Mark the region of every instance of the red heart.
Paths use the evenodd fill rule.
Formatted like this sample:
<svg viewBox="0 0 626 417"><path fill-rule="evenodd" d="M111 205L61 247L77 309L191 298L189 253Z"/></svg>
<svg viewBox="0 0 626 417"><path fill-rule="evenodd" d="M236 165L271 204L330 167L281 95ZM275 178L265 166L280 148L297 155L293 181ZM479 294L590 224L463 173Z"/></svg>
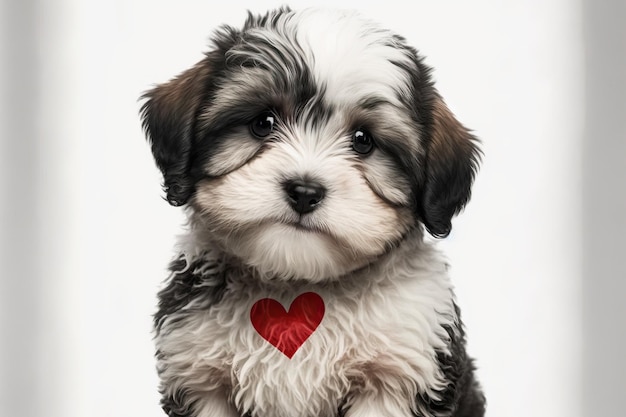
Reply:
<svg viewBox="0 0 626 417"><path fill-rule="evenodd" d="M269 298L261 299L254 304L250 312L250 318L253 326L262 337L291 359L295 353L317 328L323 319L325 308L324 301L317 293L308 292L300 295L293 301L288 311L276 300Z"/></svg>

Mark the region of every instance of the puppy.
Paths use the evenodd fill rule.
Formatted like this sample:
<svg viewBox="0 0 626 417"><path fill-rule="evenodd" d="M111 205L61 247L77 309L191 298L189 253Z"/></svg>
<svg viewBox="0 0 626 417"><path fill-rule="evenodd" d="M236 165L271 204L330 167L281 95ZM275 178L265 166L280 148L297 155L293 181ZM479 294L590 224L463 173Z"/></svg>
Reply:
<svg viewBox="0 0 626 417"><path fill-rule="evenodd" d="M312 9L296 12L284 7L261 16L250 15L242 29L225 26L215 33L209 50L198 64L145 94L141 117L156 163L163 174L167 201L186 208L189 224L167 282L160 294L154 325L163 408L170 417L333 417L484 416L484 399L465 349L465 335L443 257L424 237L426 232L441 238L450 233L451 219L467 203L480 154L476 139L456 120L434 87L428 66L403 38L353 13Z"/></svg>

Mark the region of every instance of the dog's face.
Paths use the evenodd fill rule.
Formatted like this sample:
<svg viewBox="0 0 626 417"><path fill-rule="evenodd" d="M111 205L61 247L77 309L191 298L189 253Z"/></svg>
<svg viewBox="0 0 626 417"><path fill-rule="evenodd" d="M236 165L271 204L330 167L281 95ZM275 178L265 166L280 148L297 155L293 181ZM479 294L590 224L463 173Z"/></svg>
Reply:
<svg viewBox="0 0 626 417"><path fill-rule="evenodd" d="M163 172L168 200L175 205L190 204L194 221L209 232L214 242L265 277L317 281L336 278L370 263L424 225L431 234L442 237L450 232L451 218L467 203L479 153L474 139L452 115L430 82L429 70L404 40L351 13L310 10L299 12L281 9L260 17L250 16L242 30L225 27L215 35L212 48L203 60L177 78L148 92L141 112L157 164Z"/></svg>

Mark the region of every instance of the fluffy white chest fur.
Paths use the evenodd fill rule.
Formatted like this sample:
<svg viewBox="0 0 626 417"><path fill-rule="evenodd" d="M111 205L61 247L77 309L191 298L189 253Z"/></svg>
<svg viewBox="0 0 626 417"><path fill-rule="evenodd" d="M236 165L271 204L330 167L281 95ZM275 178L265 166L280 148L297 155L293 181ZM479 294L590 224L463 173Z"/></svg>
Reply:
<svg viewBox="0 0 626 417"><path fill-rule="evenodd" d="M183 392L193 393L185 400L192 403L197 417L224 415L237 416L242 412L279 417L308 416L335 416L341 407L349 408L348 415L380 415L375 400L360 404L358 398L376 398L377 394L396 400L397 404L384 404L387 411L396 410L395 416L409 416L416 397L425 393L435 398L444 385L436 359L436 350L445 352L449 336L446 330L455 328L457 319L445 263L436 249L424 244L417 248L410 239L380 262L341 281L319 285L300 283L263 284L221 260L217 251L204 256L208 262L192 271L199 276L196 286L207 288L223 286L220 300L209 307L202 297L194 298L184 308L163 318L162 330L157 337L161 374L171 397ZM250 310L255 302L263 298L273 298L287 308L297 296L308 291L316 292L324 300L325 314L319 326L290 359L259 335L251 323Z"/></svg>

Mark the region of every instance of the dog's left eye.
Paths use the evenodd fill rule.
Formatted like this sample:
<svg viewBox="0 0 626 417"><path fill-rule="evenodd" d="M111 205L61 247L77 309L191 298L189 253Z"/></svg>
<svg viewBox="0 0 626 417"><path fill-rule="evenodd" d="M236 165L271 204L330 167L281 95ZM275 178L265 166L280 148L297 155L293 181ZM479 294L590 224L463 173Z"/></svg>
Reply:
<svg viewBox="0 0 626 417"><path fill-rule="evenodd" d="M250 130L253 135L258 138L262 138L266 137L273 131L275 123L275 116L270 112L264 112L255 118L250 124Z"/></svg>
<svg viewBox="0 0 626 417"><path fill-rule="evenodd" d="M371 135L367 130L363 129L357 129L353 135L352 142L352 146L355 151L360 154L365 155L369 154L373 150L374 144L373 139Z"/></svg>

